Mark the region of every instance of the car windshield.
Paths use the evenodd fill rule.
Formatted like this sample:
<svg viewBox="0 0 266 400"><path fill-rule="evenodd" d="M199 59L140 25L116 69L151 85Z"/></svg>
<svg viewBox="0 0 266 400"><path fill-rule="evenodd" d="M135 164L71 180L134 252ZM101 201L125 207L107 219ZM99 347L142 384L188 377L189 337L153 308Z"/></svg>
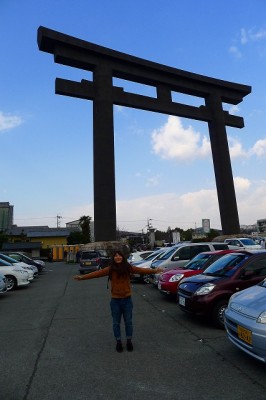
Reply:
<svg viewBox="0 0 266 400"><path fill-rule="evenodd" d="M82 252L82 259L91 259L96 258L98 257L98 253L94 252Z"/></svg>
<svg viewBox="0 0 266 400"><path fill-rule="evenodd" d="M13 258L10 257L2 254L0 254L0 258L12 264L17 263L19 262Z"/></svg>
<svg viewBox="0 0 266 400"><path fill-rule="evenodd" d="M205 254L201 253L196 256L187 264L181 269L185 269L196 270L202 269L207 260L213 255L211 254Z"/></svg>
<svg viewBox="0 0 266 400"><path fill-rule="evenodd" d="M177 247L174 247L169 250L161 254L157 259L160 260L165 260L169 258L177 249Z"/></svg>
<svg viewBox="0 0 266 400"><path fill-rule="evenodd" d="M266 288L266 279L265 279L258 285L263 287Z"/></svg>
<svg viewBox="0 0 266 400"><path fill-rule="evenodd" d="M153 260L158 258L163 252L163 251L158 252L158 251L155 252L146 257L145 258L143 261L144 262Z"/></svg>
<svg viewBox="0 0 266 400"><path fill-rule="evenodd" d="M246 246L247 245L256 245L256 244L252 239L246 238L242 238L244 239L241 239L242 244Z"/></svg>
<svg viewBox="0 0 266 400"><path fill-rule="evenodd" d="M218 276L222 276L227 277L232 276L235 271L240 267L242 263L248 256L244 254L240 254L233 253L226 255L225 255L216 261L207 268L203 273L205 275Z"/></svg>

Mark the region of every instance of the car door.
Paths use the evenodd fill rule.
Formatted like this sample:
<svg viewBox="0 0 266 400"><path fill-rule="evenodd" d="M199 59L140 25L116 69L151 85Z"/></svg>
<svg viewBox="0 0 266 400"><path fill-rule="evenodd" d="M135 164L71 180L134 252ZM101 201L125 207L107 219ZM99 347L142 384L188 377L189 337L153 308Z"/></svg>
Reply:
<svg viewBox="0 0 266 400"><path fill-rule="evenodd" d="M266 276L266 256L262 256L264 257L259 257L253 258L252 256L238 272L237 281L237 290L242 290L257 284L263 280Z"/></svg>

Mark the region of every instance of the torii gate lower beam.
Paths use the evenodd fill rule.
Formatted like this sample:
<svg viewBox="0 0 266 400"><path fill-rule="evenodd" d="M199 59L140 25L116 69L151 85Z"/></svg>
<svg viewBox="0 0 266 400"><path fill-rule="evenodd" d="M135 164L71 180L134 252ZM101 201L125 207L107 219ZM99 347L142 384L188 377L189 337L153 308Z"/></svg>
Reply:
<svg viewBox="0 0 266 400"><path fill-rule="evenodd" d="M56 93L69 96L81 98L93 101L93 137L94 167L94 209L95 241L116 240L116 234L115 164L113 106L114 104L157 112L208 122L222 228L224 234L234 234L240 231L239 221L226 130L226 126L242 128L244 125L243 118L232 115L223 110L223 102L236 105L240 103L246 95L251 92L251 87L204 76L169 67L96 45L40 26L38 32L38 44L40 50L54 54L55 62L93 72L93 82L87 81L75 82L56 78ZM125 92L122 88L113 86L113 77L149 85L155 87L157 92L157 97L144 96ZM178 103L172 101L172 92L177 92L203 98L205 102L205 106L196 107Z"/></svg>

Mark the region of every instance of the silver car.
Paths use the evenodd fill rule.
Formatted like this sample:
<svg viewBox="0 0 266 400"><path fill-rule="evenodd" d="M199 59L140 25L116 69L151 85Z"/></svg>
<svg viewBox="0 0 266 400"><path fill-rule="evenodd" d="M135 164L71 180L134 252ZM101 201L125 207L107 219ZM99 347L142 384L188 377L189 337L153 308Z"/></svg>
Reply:
<svg viewBox="0 0 266 400"><path fill-rule="evenodd" d="M266 278L259 284L251 287L234 294L230 299L228 307L225 311L224 318L225 325L228 337L232 343L245 352L256 359L266 363Z"/></svg>

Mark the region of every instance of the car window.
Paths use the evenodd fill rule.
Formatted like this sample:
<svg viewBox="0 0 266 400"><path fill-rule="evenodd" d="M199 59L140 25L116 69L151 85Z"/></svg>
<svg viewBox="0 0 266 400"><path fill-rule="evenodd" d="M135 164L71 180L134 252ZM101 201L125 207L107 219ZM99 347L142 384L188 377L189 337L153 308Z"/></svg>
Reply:
<svg viewBox="0 0 266 400"><path fill-rule="evenodd" d="M256 276L266 276L266 259L259 259L261 260L256 260L250 263L244 268L243 272L248 271L253 271Z"/></svg>
<svg viewBox="0 0 266 400"><path fill-rule="evenodd" d="M182 247L174 254L172 259L188 260L192 258L191 255L190 248L189 246L185 246L183 247Z"/></svg>
<svg viewBox="0 0 266 400"><path fill-rule="evenodd" d="M21 261L21 257L19 255L15 254L10 254L9 256L17 260L17 261Z"/></svg>
<svg viewBox="0 0 266 400"><path fill-rule="evenodd" d="M99 250L99 252L100 256L104 257L108 257L108 255L106 251L104 250Z"/></svg>
<svg viewBox="0 0 266 400"><path fill-rule="evenodd" d="M214 249L217 250L226 250L228 249L228 245L223 243L218 243L220 244L213 244Z"/></svg>
<svg viewBox="0 0 266 400"><path fill-rule="evenodd" d="M249 256L242 254L237 254L231 253L233 254L229 254L225 255L217 260L206 269L203 274L205 275L220 276L225 276L227 277L232 276L237 269L240 268L245 259L247 259Z"/></svg>
<svg viewBox="0 0 266 400"><path fill-rule="evenodd" d="M209 246L207 245L195 245L197 246L192 246L190 247L191 253L191 257L189 258L192 258L198 254L202 252L205 252L210 250Z"/></svg>

